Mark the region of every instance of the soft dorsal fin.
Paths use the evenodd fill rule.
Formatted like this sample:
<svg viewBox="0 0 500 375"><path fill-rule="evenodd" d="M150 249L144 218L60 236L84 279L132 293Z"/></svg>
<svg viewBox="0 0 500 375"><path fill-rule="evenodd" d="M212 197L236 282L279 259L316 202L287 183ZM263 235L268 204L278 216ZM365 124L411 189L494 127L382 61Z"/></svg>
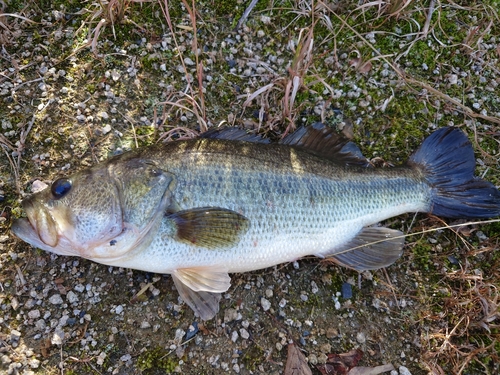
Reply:
<svg viewBox="0 0 500 375"><path fill-rule="evenodd" d="M268 144L270 143L270 139L264 138L257 134L248 133L248 132L242 129L234 127L225 127L223 128L215 128L211 129L204 133L200 134L200 138L218 139L231 140L243 141L255 143Z"/></svg>
<svg viewBox="0 0 500 375"><path fill-rule="evenodd" d="M281 144L288 145L314 154L344 166L358 166L367 167L371 166L370 162L365 158L358 147L352 142L344 136L335 132L335 130L328 127L321 123L317 122L310 126L306 127L302 126L293 133L287 136L280 141Z"/></svg>

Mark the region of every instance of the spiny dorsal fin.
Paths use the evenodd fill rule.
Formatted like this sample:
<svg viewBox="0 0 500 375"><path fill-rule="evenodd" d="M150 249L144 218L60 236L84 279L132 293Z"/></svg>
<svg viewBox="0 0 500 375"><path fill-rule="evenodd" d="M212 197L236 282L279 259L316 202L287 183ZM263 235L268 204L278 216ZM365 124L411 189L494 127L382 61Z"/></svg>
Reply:
<svg viewBox="0 0 500 375"><path fill-rule="evenodd" d="M373 270L386 267L392 264L401 256L404 243L404 234L400 231L383 227L365 227L355 238L345 245L339 251L346 251L338 255L339 249L337 249L331 254L319 254L332 259L337 263L343 266L354 269L358 271ZM354 250L348 251L352 248Z"/></svg>
<svg viewBox="0 0 500 375"><path fill-rule="evenodd" d="M281 144L289 145L314 154L344 166L357 166L368 167L372 165L362 154L359 148L352 142L344 136L335 132L336 131L319 122L307 127L300 127L293 133L287 136L280 141Z"/></svg>
<svg viewBox="0 0 500 375"><path fill-rule="evenodd" d="M177 229L176 235L177 239L188 243L194 245L211 249L221 249L229 247L236 244L247 230L249 225L248 219L242 215L234 211L222 208L214 207L203 207L180 211L165 216L174 222Z"/></svg>
<svg viewBox="0 0 500 375"><path fill-rule="evenodd" d="M269 144L270 140L266 138L262 138L260 135L256 134L249 133L242 129L234 127L226 127L224 128L217 128L211 129L204 133L200 134L200 138L218 139L231 140L251 142L254 143Z"/></svg>

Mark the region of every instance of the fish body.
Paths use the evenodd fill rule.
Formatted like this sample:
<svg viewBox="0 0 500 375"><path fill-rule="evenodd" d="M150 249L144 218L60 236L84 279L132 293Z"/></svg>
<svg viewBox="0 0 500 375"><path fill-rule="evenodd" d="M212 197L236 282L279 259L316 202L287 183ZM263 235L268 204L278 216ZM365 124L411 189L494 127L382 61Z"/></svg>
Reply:
<svg viewBox="0 0 500 375"><path fill-rule="evenodd" d="M220 207L242 214L249 222L248 230L230 247L211 248L201 247L193 243L176 241L174 234L176 224L165 217L154 241L146 251L143 269L151 272L170 273L176 269L187 267L219 267L229 272L244 272L263 268L313 254L327 254L349 241L364 227L406 212L427 212L430 206L429 190L420 173L410 168L381 169L347 168L283 145L264 145L252 143L243 144L224 140L199 139L185 142L176 142L163 146L162 152L151 151L147 158L159 164L167 158L171 161L167 170L175 176L177 184L172 194L172 200L178 204L177 211L189 210L194 207ZM123 267L138 268L137 260L133 256Z"/></svg>
<svg viewBox="0 0 500 375"><path fill-rule="evenodd" d="M403 168L372 168L354 145L320 124L307 128L303 128L279 144L265 144L257 138L233 130L213 132L204 138L175 142L122 154L70 177L56 180L51 187L29 197L23 203L28 219L17 219L12 228L17 236L36 247L59 254L80 256L104 264L170 274L182 297L202 319L211 319L218 310L220 294L230 287L229 273L255 270L294 260L307 255L330 257L341 264L359 270L381 268L390 265L401 255L404 235L397 230L370 226L385 219L409 212L427 212L450 217L491 217L500 215L500 192L490 183L473 177L475 162L472 148L465 135L458 129L442 128L430 136Z"/></svg>

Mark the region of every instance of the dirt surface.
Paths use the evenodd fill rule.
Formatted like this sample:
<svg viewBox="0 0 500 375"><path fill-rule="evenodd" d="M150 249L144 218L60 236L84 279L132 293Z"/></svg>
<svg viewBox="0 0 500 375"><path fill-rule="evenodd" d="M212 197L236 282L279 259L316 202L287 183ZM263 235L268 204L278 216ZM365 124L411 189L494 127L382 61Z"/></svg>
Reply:
<svg viewBox="0 0 500 375"><path fill-rule="evenodd" d="M355 138L366 156L379 164L401 164L431 130L446 125L461 126L473 142L478 158L478 174L498 185L500 178L498 163L500 131L498 2L486 2L466 7L452 2L431 2L423 7L410 1L392 7L363 2L354 4L262 1L251 11L245 24L234 30L248 3L203 0L192 9L173 1L167 13L163 2L81 2L70 1L6 2L0 15L0 108L2 153L0 159L0 372L11 374L162 374L172 372L187 374L284 374L289 340L301 347L314 374L331 353L344 353L359 347L364 353L359 366L394 365L394 374L499 373L498 296L500 260L497 251L499 224L466 224L454 229L436 229L453 223L424 215L405 215L384 224L414 235L408 237L403 258L387 269L359 274L313 257L249 273L232 275L232 286L224 296L216 319L201 323L178 297L170 276L100 265L87 260L51 255L21 242L8 231L13 219L23 215L19 200L31 192L33 181L49 182L127 150L167 140L187 137L220 124L239 126L276 139L300 125L322 120Z"/></svg>

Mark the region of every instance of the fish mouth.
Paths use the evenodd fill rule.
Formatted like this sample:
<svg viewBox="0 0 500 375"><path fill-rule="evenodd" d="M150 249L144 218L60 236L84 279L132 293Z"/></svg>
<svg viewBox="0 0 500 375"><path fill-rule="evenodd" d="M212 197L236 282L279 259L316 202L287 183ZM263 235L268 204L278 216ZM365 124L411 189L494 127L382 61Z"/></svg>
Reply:
<svg viewBox="0 0 500 375"><path fill-rule="evenodd" d="M11 230L13 234L22 240L40 249L53 252L55 246L50 246L49 244L45 243L39 235L37 231L31 224L29 220L25 218L21 218L15 220L12 225Z"/></svg>
<svg viewBox="0 0 500 375"><path fill-rule="evenodd" d="M23 201L22 204L23 208L27 215L27 219L22 218L14 221L11 229L13 233L24 241L29 243L37 247L45 250L49 249L49 251L58 245L58 239L57 226L49 211L44 206L36 203L29 198Z"/></svg>

